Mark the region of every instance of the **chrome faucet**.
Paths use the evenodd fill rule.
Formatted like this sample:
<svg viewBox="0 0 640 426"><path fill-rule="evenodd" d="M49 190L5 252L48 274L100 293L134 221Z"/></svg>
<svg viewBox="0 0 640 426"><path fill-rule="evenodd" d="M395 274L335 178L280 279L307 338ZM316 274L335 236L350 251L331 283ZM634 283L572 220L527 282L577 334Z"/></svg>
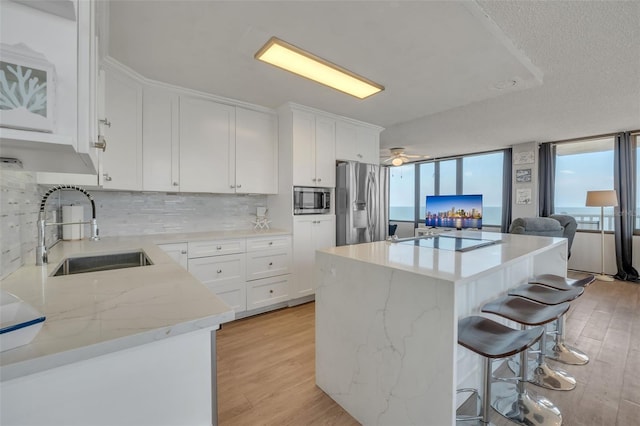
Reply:
<svg viewBox="0 0 640 426"><path fill-rule="evenodd" d="M97 225L95 204L91 195L84 189L78 186L72 185L59 185L48 190L43 197L41 201L37 224L38 236L38 244L36 248L36 265L48 264L48 257L45 239L45 230L46 226L54 225L91 224L91 235L90 239L94 241L99 240L98 236L99 232ZM59 190L75 190L80 192L87 196L91 204L92 212L92 217L91 221L85 222L66 222L46 223L45 218L45 205L50 195Z"/></svg>

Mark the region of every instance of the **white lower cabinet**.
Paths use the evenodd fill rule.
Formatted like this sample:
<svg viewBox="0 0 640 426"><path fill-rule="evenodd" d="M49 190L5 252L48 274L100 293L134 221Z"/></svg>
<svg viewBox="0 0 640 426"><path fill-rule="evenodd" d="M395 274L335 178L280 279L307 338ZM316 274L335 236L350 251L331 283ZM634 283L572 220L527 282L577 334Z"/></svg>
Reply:
<svg viewBox="0 0 640 426"><path fill-rule="evenodd" d="M245 256L243 252L242 254L235 254L194 258L190 258L188 262L188 271L197 278L213 292L228 304L237 312L241 312L246 310L245 270ZM190 251L189 256L193 256Z"/></svg>
<svg viewBox="0 0 640 426"><path fill-rule="evenodd" d="M290 295L291 251L291 236L286 236L267 237L188 242L188 270L214 293L234 309L236 314L255 309L260 309L289 300ZM171 244L166 244L161 247L169 252Z"/></svg>
<svg viewBox="0 0 640 426"><path fill-rule="evenodd" d="M292 262L291 249L291 236L279 236L271 238L258 238L247 240L247 267L246 271L247 287L247 310L256 309L286 301L290 298L290 275Z"/></svg>
<svg viewBox="0 0 640 426"><path fill-rule="evenodd" d="M164 251L175 261L181 265L184 269L188 269L188 243L169 243L158 245Z"/></svg>
<svg viewBox="0 0 640 426"><path fill-rule="evenodd" d="M335 215L313 215L311 216L299 216L294 218L293 227L293 236L294 234L293 246L295 269L294 284L291 299L310 295L315 293L314 270L316 250L335 246Z"/></svg>
<svg viewBox="0 0 640 426"><path fill-rule="evenodd" d="M247 309L250 310L260 308L289 300L290 273L285 275L277 276L258 280L247 283Z"/></svg>

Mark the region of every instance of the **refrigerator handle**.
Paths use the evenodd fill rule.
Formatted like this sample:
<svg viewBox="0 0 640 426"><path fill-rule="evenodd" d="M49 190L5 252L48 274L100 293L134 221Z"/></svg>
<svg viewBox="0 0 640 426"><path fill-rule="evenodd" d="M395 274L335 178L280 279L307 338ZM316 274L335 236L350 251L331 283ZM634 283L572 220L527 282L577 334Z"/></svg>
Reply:
<svg viewBox="0 0 640 426"><path fill-rule="evenodd" d="M367 176L367 198L368 196L367 205L367 222L368 226L367 230L369 234L371 241L374 241L374 232L376 224L374 222L374 216L373 211L375 207L374 205L375 199L375 180L373 176L373 172L371 170Z"/></svg>

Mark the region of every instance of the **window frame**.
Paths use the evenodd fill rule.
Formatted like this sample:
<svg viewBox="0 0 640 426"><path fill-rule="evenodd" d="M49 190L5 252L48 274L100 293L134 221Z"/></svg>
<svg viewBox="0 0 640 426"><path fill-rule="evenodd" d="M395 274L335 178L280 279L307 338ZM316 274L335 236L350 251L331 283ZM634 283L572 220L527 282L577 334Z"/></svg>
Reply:
<svg viewBox="0 0 640 426"><path fill-rule="evenodd" d="M498 153L502 153L504 158L504 153L509 148L501 149L467 154L459 156L444 157L425 160L409 163L415 167L414 172L414 218L413 222L414 228L417 228L422 221L420 215L421 190L420 185L421 172L420 165L430 163L434 164L434 195L442 195L440 192L440 162L455 160L456 170L456 195L461 195L463 191L464 180L463 160L465 158ZM398 220L393 218L389 214L389 221L393 222L410 223L410 220ZM483 224L483 227L497 228L501 227L501 224ZM500 191L504 189L504 181L505 177L503 171L502 176L503 184ZM501 195L504 199L504 194ZM501 202L501 209L503 207Z"/></svg>

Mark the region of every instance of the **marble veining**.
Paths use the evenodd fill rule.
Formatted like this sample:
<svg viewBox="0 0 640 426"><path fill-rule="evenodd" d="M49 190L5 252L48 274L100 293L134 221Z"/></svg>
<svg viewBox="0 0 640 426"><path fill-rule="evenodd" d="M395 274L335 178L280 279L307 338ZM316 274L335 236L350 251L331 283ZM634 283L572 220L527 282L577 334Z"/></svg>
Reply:
<svg viewBox="0 0 640 426"><path fill-rule="evenodd" d="M480 387L481 360L469 351L458 349L456 334L458 318L477 313L485 302L526 281L528 275L544 272L566 274L566 240L558 239L496 234L504 240L499 248L491 246L468 253L447 253L427 248L407 246L398 250L386 241L320 250L316 255L316 384L360 422L369 425L452 425L458 400L455 389L462 387ZM479 264L478 252L485 249L485 260Z"/></svg>
<svg viewBox="0 0 640 426"><path fill-rule="evenodd" d="M43 313L47 318L40 332L30 344L3 352L0 358L0 381L10 379L200 329L216 327L235 318L234 311L199 281L170 258L157 244L200 240L209 240L287 234L279 230L243 230L154 235L134 237L106 237L97 242L86 240L60 242L50 250L49 264L43 266L25 265L0 282L0 288L15 294ZM143 249L154 264L149 266L55 277L50 275L61 260L66 257L81 254L117 252L136 249Z"/></svg>

